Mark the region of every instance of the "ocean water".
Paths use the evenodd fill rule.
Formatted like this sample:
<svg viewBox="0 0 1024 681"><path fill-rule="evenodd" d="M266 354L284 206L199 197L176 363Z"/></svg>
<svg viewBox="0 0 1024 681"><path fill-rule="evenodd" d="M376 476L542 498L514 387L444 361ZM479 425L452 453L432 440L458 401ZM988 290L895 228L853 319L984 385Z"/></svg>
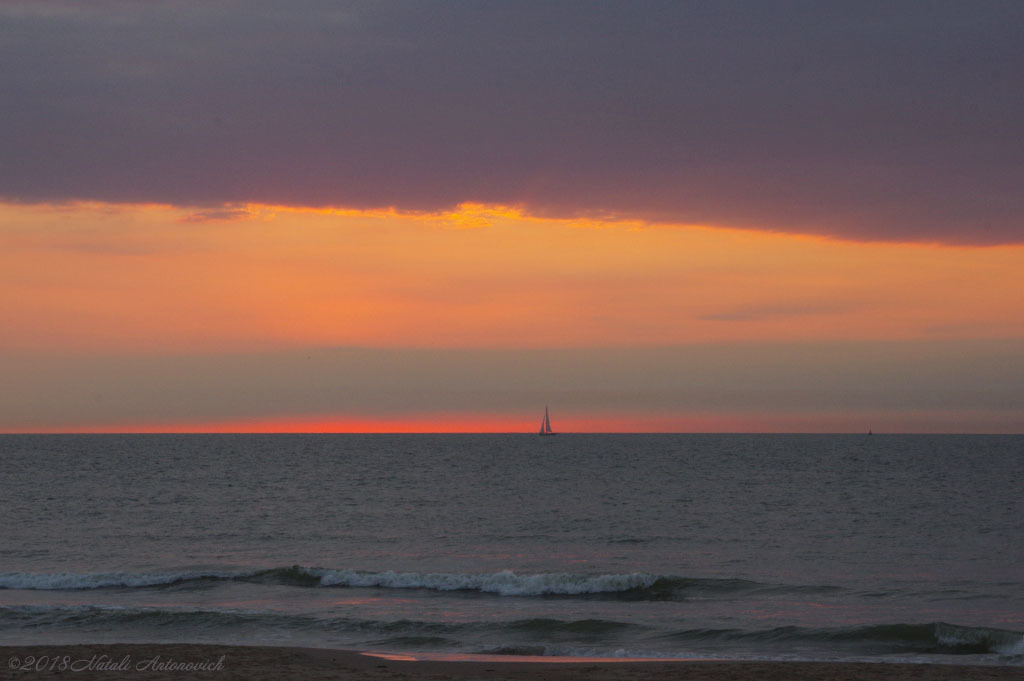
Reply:
<svg viewBox="0 0 1024 681"><path fill-rule="evenodd" d="M317 646L387 651L753 659L910 661L1024 666L1024 436L770 435L562 435L551 438L513 435L0 435L0 643L198 642Z"/></svg>

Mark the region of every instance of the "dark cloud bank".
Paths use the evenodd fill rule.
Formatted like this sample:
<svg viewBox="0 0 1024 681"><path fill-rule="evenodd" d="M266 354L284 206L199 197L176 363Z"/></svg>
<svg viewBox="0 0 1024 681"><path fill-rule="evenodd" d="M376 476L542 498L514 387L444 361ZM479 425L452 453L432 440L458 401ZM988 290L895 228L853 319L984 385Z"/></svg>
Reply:
<svg viewBox="0 0 1024 681"><path fill-rule="evenodd" d="M22 201L88 199L210 204L247 201L431 210L467 201L521 204L535 214L566 216L584 213L820 233L856 239L927 240L977 244L1024 242L1024 3L1016 2L460 2L39 2L0 5L0 196Z"/></svg>

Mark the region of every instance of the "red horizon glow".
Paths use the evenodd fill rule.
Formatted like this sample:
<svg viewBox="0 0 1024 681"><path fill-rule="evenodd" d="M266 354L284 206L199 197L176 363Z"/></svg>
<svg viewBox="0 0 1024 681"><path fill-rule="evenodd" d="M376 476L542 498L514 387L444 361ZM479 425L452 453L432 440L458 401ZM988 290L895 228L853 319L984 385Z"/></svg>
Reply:
<svg viewBox="0 0 1024 681"><path fill-rule="evenodd" d="M553 427L556 433L568 434L717 433L865 433L871 430L876 433L1016 433L1001 426L997 419L986 425L982 414L954 412L945 415L946 428L938 430L931 426L931 416L882 411L857 413L841 412L815 414L793 413L728 413L673 411L634 414L597 410L585 413L555 413ZM408 434L532 434L537 432L542 414L476 412L466 413L441 412L420 414L397 414L391 418L335 415L288 416L203 422L159 422L135 424L60 424L43 428L0 430L4 434ZM981 429L970 424L983 423Z"/></svg>

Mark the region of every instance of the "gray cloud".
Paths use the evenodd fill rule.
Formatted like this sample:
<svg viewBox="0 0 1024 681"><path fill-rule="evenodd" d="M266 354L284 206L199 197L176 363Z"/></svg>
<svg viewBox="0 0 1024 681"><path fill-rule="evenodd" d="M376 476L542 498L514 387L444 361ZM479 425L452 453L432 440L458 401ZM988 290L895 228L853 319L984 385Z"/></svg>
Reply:
<svg viewBox="0 0 1024 681"><path fill-rule="evenodd" d="M223 207L209 210L204 210L191 213L180 220L183 222L198 222L233 221L231 220L245 219L251 216L251 212L244 208Z"/></svg>
<svg viewBox="0 0 1024 681"><path fill-rule="evenodd" d="M250 202L435 210L465 201L519 204L541 215L595 214L828 234L853 239L924 240L986 244L1024 241L1024 90L1018 80L1024 65L1024 5L1012 2L843 3L759 2L305 2L233 1L148 3L110 0L86 3L14 2L0 6L0 92L0 196L27 201L81 198L211 205Z"/></svg>

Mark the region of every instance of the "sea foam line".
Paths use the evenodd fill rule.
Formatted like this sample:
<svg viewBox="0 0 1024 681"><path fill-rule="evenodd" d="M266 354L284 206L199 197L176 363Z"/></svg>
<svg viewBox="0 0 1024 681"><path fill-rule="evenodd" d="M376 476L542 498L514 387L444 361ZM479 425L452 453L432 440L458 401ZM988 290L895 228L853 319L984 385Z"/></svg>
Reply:
<svg viewBox="0 0 1024 681"><path fill-rule="evenodd" d="M480 574L436 573L402 573L391 571L377 573L348 570L334 570L314 568L303 568L307 574L318 576L322 586L376 587L387 588L420 588L444 591L471 590L507 596L572 595L619 592L650 587L658 580L658 576L644 573L612 574L589 576L566 573L548 573L520 575L510 571Z"/></svg>

